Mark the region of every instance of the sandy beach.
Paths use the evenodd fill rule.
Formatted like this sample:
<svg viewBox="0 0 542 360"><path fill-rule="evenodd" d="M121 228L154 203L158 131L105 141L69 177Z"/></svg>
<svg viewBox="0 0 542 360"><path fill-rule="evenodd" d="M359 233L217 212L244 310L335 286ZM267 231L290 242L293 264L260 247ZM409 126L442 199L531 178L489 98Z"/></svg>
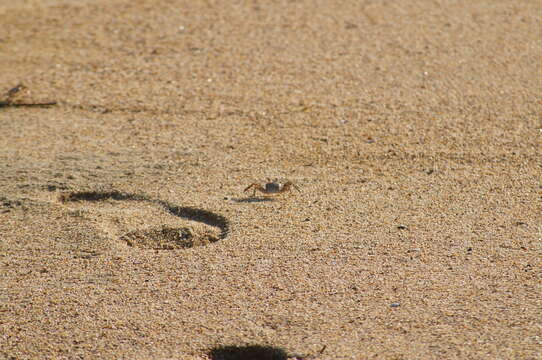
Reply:
<svg viewBox="0 0 542 360"><path fill-rule="evenodd" d="M205 359L209 360L410 359L542 359L542 3L537 1L399 1L118 0L24 0L0 4L0 359Z"/></svg>

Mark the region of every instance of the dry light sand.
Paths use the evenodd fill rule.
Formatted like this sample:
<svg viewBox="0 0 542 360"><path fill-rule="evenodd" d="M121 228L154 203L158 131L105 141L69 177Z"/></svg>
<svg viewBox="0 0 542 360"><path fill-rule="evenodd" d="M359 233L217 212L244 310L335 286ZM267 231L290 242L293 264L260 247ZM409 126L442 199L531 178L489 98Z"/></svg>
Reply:
<svg viewBox="0 0 542 360"><path fill-rule="evenodd" d="M0 359L542 359L542 2L531 0L310 1L216 0L8 0L0 2L0 221ZM301 188L269 199L243 190L252 183L264 184L268 179L289 180ZM27 86L10 96L6 93L20 83ZM56 101L51 107L28 105Z"/></svg>

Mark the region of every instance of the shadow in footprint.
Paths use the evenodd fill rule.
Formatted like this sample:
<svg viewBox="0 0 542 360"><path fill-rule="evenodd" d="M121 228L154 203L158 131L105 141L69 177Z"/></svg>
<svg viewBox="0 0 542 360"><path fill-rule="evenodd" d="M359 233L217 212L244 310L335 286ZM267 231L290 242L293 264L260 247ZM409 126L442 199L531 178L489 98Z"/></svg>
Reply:
<svg viewBox="0 0 542 360"><path fill-rule="evenodd" d="M230 345L228 346L222 346L212 349L208 354L211 360L286 360L292 355L289 355L282 349L276 347L259 345L248 345L246 346Z"/></svg>
<svg viewBox="0 0 542 360"><path fill-rule="evenodd" d="M229 231L229 224L228 220L224 217L206 210L190 207L184 207L176 206L164 201L159 200L155 200L155 202L163 206L167 211L176 216L185 219L204 223L208 225L218 227L221 231L220 238L223 239L226 237Z"/></svg>
<svg viewBox="0 0 542 360"><path fill-rule="evenodd" d="M124 201L146 202L158 205L171 214L177 217L188 220L201 223L220 229L220 233L217 237L210 232L197 233L186 227L175 228L164 226L141 230L134 230L119 237L130 246L134 247L158 250L165 250L182 249L210 244L226 237L229 231L229 221L224 217L206 210L190 207L181 207L159 199L152 199L144 195L125 193L115 190L113 191L89 191L66 193L59 196L60 202L78 202L82 201L97 202L109 200Z"/></svg>
<svg viewBox="0 0 542 360"><path fill-rule="evenodd" d="M81 192L77 192L62 194L59 197L60 202L92 201L102 201L110 199L121 201L125 200L138 201L150 201L150 199L144 196L135 194L124 193L117 191L99 192L101 191L85 191Z"/></svg>

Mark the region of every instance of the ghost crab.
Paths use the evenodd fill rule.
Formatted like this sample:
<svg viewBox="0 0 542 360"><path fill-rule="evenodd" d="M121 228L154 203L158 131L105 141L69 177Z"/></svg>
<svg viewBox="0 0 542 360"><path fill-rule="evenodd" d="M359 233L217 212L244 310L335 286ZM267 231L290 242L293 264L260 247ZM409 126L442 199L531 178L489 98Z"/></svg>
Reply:
<svg viewBox="0 0 542 360"><path fill-rule="evenodd" d="M262 185L258 183L253 183L243 190L246 192L251 189L253 189L253 197L257 196L256 195L256 190L266 195L275 195L291 191L292 187L296 189L298 192L302 192L297 185L290 181L286 181L285 183L281 183L277 181L270 181Z"/></svg>

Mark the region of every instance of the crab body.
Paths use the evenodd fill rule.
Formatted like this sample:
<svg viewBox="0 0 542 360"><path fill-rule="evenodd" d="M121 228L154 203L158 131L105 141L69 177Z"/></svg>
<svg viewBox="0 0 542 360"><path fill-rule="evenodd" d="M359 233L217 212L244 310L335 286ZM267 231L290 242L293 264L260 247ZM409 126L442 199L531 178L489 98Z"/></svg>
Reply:
<svg viewBox="0 0 542 360"><path fill-rule="evenodd" d="M267 195L274 195L290 191L293 186L299 193L300 190L295 184L290 181L288 181L282 184L278 182L274 181L266 183L263 187L261 184L255 183L250 184L247 188L245 188L244 192L248 191L249 189L253 189L253 195L254 197L257 191Z"/></svg>
<svg viewBox="0 0 542 360"><path fill-rule="evenodd" d="M276 182L268 182L270 183L266 183L264 188L264 192L270 194L280 193L280 192L284 187L284 185Z"/></svg>

